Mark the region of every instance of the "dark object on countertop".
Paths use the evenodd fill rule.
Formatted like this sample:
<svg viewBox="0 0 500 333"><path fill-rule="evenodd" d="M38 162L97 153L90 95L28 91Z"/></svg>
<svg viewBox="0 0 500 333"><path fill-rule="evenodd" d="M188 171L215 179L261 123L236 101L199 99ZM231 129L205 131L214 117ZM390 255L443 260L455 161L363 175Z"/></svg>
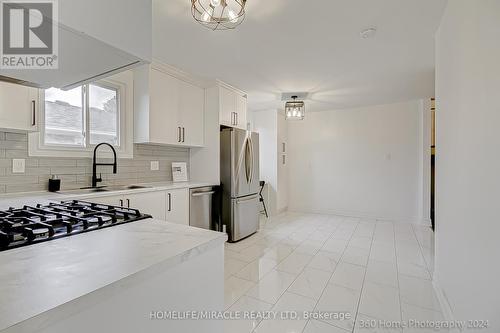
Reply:
<svg viewBox="0 0 500 333"><path fill-rule="evenodd" d="M101 174L98 179L96 173L97 169L97 166L113 166L113 173L116 174L117 172L117 159L116 152L114 148L111 144L103 142L95 146L93 154L93 168L92 183L92 187L97 187L97 183L102 182L102 178ZM96 160L96 155L98 148L103 145L105 145L111 148L112 151L114 156L114 162L112 163L97 163Z"/></svg>
<svg viewBox="0 0 500 333"><path fill-rule="evenodd" d="M74 200L44 205L38 204L34 206L26 205L19 209L12 208L0 212L0 251L65 237L122 224L150 218L151 216L134 209Z"/></svg>
<svg viewBox="0 0 500 333"><path fill-rule="evenodd" d="M51 192L56 192L60 190L61 182L61 180L56 178L57 177L53 176L52 177L48 182L48 191Z"/></svg>

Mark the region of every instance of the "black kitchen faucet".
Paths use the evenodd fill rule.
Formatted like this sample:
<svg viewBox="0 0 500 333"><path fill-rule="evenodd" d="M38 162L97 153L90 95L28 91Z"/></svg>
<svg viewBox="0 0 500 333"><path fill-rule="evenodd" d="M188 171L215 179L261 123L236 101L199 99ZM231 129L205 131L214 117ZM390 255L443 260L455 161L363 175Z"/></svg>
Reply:
<svg viewBox="0 0 500 333"><path fill-rule="evenodd" d="M113 173L116 174L117 172L117 161L116 152L114 148L111 144L103 142L95 146L93 154L93 168L92 183L92 187L97 187L97 183L102 181L102 176L101 173L98 179L97 177L97 166L113 166ZM114 160L113 163L97 163L96 160L96 155L98 148L103 145L106 145L110 147L112 151L114 156Z"/></svg>

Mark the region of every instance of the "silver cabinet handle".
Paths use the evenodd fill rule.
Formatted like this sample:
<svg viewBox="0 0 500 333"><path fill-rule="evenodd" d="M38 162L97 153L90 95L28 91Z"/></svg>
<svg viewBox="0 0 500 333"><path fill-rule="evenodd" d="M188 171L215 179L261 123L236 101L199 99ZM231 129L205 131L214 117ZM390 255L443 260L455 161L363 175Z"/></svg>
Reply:
<svg viewBox="0 0 500 333"><path fill-rule="evenodd" d="M186 128L182 127L182 142L185 142L185 129Z"/></svg>
<svg viewBox="0 0 500 333"><path fill-rule="evenodd" d="M286 155L282 155L282 164L285 165L286 163Z"/></svg>
<svg viewBox="0 0 500 333"><path fill-rule="evenodd" d="M125 206L123 204L123 199L120 199L119 202L120 207L121 207Z"/></svg>
<svg viewBox="0 0 500 333"><path fill-rule="evenodd" d="M285 153L286 153L286 145L284 141L282 144L282 152Z"/></svg>
<svg viewBox="0 0 500 333"><path fill-rule="evenodd" d="M178 127L178 142L181 142L181 127Z"/></svg>
<svg viewBox="0 0 500 333"><path fill-rule="evenodd" d="M215 193L215 191L207 191L203 192L193 192L192 195L194 197L209 195L211 195Z"/></svg>
<svg viewBox="0 0 500 333"><path fill-rule="evenodd" d="M234 125L234 112L231 112L231 125Z"/></svg>
<svg viewBox="0 0 500 333"><path fill-rule="evenodd" d="M32 100L32 120L31 125L34 126L36 125L36 101L34 100Z"/></svg>
<svg viewBox="0 0 500 333"><path fill-rule="evenodd" d="M235 125L238 125L238 113L235 112Z"/></svg>
<svg viewBox="0 0 500 333"><path fill-rule="evenodd" d="M130 199L127 198L126 200L127 202L127 208L130 208Z"/></svg>
<svg viewBox="0 0 500 333"><path fill-rule="evenodd" d="M168 193L168 210L170 213L171 209L171 193Z"/></svg>

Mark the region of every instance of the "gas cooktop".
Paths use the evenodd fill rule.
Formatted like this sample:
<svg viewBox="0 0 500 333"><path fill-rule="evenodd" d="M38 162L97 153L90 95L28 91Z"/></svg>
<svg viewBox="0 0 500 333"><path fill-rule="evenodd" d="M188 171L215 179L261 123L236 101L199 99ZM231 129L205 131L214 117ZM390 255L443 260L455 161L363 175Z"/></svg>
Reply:
<svg viewBox="0 0 500 333"><path fill-rule="evenodd" d="M105 228L148 218L152 216L140 212L136 209L73 200L43 205L30 206L26 205L22 208L12 208L0 212L0 251L1 251L77 234Z"/></svg>

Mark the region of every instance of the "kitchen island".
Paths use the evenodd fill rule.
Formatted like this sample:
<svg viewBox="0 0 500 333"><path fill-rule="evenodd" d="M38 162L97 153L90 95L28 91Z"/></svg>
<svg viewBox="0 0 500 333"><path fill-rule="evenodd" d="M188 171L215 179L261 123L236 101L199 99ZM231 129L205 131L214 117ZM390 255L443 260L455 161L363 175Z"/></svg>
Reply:
<svg viewBox="0 0 500 333"><path fill-rule="evenodd" d="M223 290L223 263L225 234L166 222L154 219L146 219L108 228L0 252L0 329L1 333L22 332L78 333L87 332L222 332L222 321L194 320L172 320L164 318L171 311L215 311L224 309Z"/></svg>

